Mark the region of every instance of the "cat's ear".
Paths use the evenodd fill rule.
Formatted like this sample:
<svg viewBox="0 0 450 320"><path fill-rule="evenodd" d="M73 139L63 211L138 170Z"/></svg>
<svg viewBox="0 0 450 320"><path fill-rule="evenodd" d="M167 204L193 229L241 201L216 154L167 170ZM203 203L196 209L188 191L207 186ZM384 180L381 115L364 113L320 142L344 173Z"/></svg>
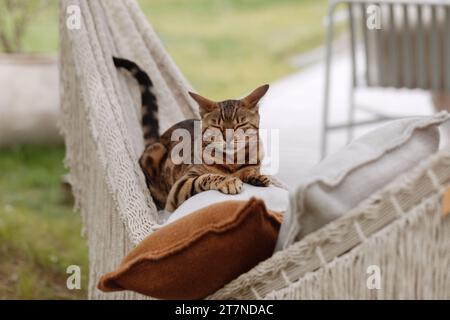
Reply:
<svg viewBox="0 0 450 320"><path fill-rule="evenodd" d="M256 89L249 94L249 95L242 99L241 100L244 104L246 107L250 108L255 107L262 97L265 95L269 88L268 84L261 86Z"/></svg>
<svg viewBox="0 0 450 320"><path fill-rule="evenodd" d="M191 97L197 102L200 108L200 113L202 116L205 112L206 113L213 111L216 107L217 109L217 103L213 101L201 96L197 94L192 92L188 92Z"/></svg>

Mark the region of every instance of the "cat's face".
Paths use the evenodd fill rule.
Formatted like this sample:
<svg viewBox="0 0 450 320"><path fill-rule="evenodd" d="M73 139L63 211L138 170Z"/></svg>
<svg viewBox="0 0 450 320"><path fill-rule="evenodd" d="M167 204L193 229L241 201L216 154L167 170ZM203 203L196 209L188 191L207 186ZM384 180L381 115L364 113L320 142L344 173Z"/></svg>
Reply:
<svg viewBox="0 0 450 320"><path fill-rule="evenodd" d="M231 143L235 144L245 139L245 134L258 134L260 117L259 116L258 103L268 90L269 86L265 85L256 89L246 97L238 100L228 100L217 102L212 101L197 94L189 93L199 105L202 119L202 132L204 136L203 143L204 146L212 143L220 144Z"/></svg>

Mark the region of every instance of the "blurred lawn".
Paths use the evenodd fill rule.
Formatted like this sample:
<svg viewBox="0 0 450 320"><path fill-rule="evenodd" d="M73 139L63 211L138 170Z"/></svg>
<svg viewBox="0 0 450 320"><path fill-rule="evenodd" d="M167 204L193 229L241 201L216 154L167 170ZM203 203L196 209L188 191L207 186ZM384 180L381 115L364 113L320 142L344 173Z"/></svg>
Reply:
<svg viewBox="0 0 450 320"><path fill-rule="evenodd" d="M138 0L175 61L198 92L218 100L241 95L261 84L271 82L293 71L287 60L295 55L322 44L324 31L322 21L326 11L327 0ZM64 147L36 146L19 146L14 148L0 149L0 298L38 298L42 299L71 298L85 298L87 281L87 250L85 241L80 235L81 224L79 214L72 212L71 205L65 201L60 179L64 172L62 163L64 154ZM26 34L24 48L26 52L56 52L58 43L57 20L58 9L56 1L43 11L36 13L35 20ZM82 266L83 291L69 291L65 288L66 268L70 263Z"/></svg>
<svg viewBox="0 0 450 320"><path fill-rule="evenodd" d="M163 41L167 49L183 72L198 92L217 100L239 96L262 84L271 82L295 70L288 63L289 58L319 45L323 42L324 32L322 22L325 15L328 1L324 0L164 0L154 0L150 1L140 0L141 6Z"/></svg>
<svg viewBox="0 0 450 320"><path fill-rule="evenodd" d="M323 19L326 13L328 0L138 0L142 9L158 33L167 49L185 75L198 91L215 99L222 99L238 96L249 91L258 85L275 80L295 70L288 63L289 58L319 45L323 42L324 36ZM45 10L36 14L33 25L26 34L24 47L27 52L41 51L52 52L57 50L58 35L56 23L57 8L56 1Z"/></svg>
<svg viewBox="0 0 450 320"><path fill-rule="evenodd" d="M82 288L86 288L87 264L87 250L85 242L80 235L81 226L79 214L74 212L61 187L61 177L64 172L62 161L64 154L64 148L51 146L19 146L0 150L0 298L31 299L80 298L85 297L85 290L79 290L69 291L66 287L66 267L72 264L78 265L82 268L83 282Z"/></svg>

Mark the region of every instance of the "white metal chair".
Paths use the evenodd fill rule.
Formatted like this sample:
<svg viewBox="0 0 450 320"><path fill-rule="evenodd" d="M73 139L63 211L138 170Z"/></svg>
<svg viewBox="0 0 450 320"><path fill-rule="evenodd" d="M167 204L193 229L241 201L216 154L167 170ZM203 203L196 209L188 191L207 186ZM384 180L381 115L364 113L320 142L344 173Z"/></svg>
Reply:
<svg viewBox="0 0 450 320"><path fill-rule="evenodd" d="M450 93L450 0L384 0L379 1L357 0L331 0L329 6L327 29L324 96L321 145L321 157L326 156L328 135L330 131L341 129L347 129L347 137L348 141L352 140L354 127L369 124L396 118L373 108L367 108L355 102L355 91L363 87L368 88L397 88L420 89L428 90L434 93ZM329 120L332 58L333 54L334 16L336 9L339 5L345 5L348 13L348 24L350 36L351 76L351 86L349 94L348 119L346 123L330 124ZM374 115L370 119L362 121L355 121L355 113L358 108ZM369 29L368 19L378 14L381 19L380 28ZM357 51L359 47L363 57L362 62L357 57Z"/></svg>

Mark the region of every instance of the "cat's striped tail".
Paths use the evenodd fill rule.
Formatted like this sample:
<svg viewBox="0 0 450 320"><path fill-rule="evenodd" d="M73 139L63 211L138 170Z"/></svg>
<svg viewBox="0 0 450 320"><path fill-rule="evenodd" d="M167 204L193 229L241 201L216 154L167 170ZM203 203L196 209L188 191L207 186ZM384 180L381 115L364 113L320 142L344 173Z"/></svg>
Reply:
<svg viewBox="0 0 450 320"><path fill-rule="evenodd" d="M113 57L114 65L118 68L122 68L128 70L133 76L139 84L141 94L142 112L142 124L144 135L145 147L159 139L159 131L158 108L156 97L151 90L153 84L148 74L144 71L135 63L129 60Z"/></svg>

